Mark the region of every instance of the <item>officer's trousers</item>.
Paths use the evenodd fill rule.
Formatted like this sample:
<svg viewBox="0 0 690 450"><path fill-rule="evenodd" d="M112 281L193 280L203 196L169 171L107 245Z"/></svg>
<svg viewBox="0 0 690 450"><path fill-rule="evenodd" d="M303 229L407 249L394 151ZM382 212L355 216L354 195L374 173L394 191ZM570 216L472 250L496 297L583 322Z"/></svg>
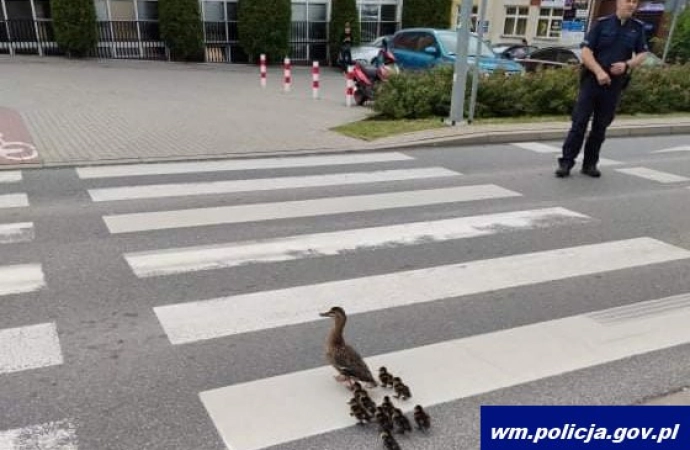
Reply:
<svg viewBox="0 0 690 450"><path fill-rule="evenodd" d="M600 86L593 74L588 73L582 77L577 102L572 114L572 125L564 142L562 158L558 160L572 167L582 147L589 121L592 117L592 126L585 145L583 167L596 167L599 160L600 149L604 141L607 128L613 121L622 90L622 80L614 77L610 86Z"/></svg>

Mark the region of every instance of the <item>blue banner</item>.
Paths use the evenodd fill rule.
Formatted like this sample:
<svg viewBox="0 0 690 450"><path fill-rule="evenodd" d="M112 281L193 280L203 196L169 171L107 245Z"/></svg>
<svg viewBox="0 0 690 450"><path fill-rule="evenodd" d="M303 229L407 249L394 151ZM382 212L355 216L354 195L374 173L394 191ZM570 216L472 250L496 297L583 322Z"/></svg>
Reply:
<svg viewBox="0 0 690 450"><path fill-rule="evenodd" d="M499 450L596 449L657 449L662 450L679 449L690 450L690 406L481 406L481 450Z"/></svg>

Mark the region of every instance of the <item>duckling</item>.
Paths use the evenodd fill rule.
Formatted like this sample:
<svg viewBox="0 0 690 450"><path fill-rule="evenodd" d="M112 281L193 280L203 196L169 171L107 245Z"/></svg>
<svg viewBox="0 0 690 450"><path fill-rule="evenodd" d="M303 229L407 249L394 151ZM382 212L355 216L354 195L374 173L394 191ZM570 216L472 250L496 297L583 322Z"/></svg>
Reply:
<svg viewBox="0 0 690 450"><path fill-rule="evenodd" d="M390 431L384 430L380 435L384 446L386 450L399 450L401 449L398 443L393 436Z"/></svg>
<svg viewBox="0 0 690 450"><path fill-rule="evenodd" d="M392 381L393 377L387 370L386 367L380 367L379 370L379 380L381 381L381 385L385 388L393 385Z"/></svg>
<svg viewBox="0 0 690 450"><path fill-rule="evenodd" d="M345 342L343 335L343 331L347 318L345 311L340 306L332 307L329 311L319 314L323 317L330 317L335 319L334 326L328 336L327 343L326 357L329 362L340 374L334 378L340 382L348 382L348 387L353 390L353 380L358 380L367 383L367 387L376 387L377 383L371 373L370 369L356 350Z"/></svg>
<svg viewBox="0 0 690 450"><path fill-rule="evenodd" d="M372 415L376 412L376 405L375 403L364 390L363 390L354 396L359 405Z"/></svg>
<svg viewBox="0 0 690 450"><path fill-rule="evenodd" d="M358 403L353 403L355 404L351 404L350 411L351 409L350 415L355 417L358 421L358 424L362 425L366 422L370 422L371 418L370 414Z"/></svg>
<svg viewBox="0 0 690 450"><path fill-rule="evenodd" d="M412 396L409 387L404 384L399 377L395 377L393 383L393 387L396 393L395 398L402 398L402 400L406 400Z"/></svg>
<svg viewBox="0 0 690 450"><path fill-rule="evenodd" d="M380 430L385 431L393 431L393 422L388 414L380 405L377 409L374 417L377 423L379 424Z"/></svg>
<svg viewBox="0 0 690 450"><path fill-rule="evenodd" d="M381 406L382 409L391 417L392 417L395 407L391 401L389 396L384 396Z"/></svg>
<svg viewBox="0 0 690 450"><path fill-rule="evenodd" d="M414 408L414 419L419 429L423 431L427 431L430 427L430 417L424 410L421 405L416 405Z"/></svg>
<svg viewBox="0 0 690 450"><path fill-rule="evenodd" d="M394 423L397 427L397 429L400 434L404 434L406 431L410 432L412 431L412 427L408 418L404 415L400 409L396 408L394 411L392 419Z"/></svg>

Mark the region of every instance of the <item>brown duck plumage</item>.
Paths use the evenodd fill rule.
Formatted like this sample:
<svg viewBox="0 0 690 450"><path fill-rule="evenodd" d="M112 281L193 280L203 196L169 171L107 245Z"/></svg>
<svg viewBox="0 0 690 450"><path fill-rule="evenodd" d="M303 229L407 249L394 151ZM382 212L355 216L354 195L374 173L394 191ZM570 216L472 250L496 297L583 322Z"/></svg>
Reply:
<svg viewBox="0 0 690 450"><path fill-rule="evenodd" d="M347 317L344 311L341 307L333 307L327 312L319 314L324 317L330 317L334 319L334 325L329 334L327 339L326 352L326 356L330 364L341 374L342 378L350 381L356 380L368 383L370 387L375 387L377 384L370 370L362 358L355 349L346 343L343 337L343 332Z"/></svg>

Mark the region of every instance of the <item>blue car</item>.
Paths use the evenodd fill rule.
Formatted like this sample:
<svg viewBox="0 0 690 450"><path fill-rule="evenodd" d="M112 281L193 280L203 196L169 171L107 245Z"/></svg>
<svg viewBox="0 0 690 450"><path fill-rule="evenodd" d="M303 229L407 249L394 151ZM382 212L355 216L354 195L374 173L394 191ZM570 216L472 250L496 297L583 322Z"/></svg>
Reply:
<svg viewBox="0 0 690 450"><path fill-rule="evenodd" d="M394 53L398 65L403 69L425 69L444 64L454 64L456 60L457 32L452 30L443 30L428 28L411 28L398 31L390 41L390 50ZM468 61L470 65L477 63L480 73L492 73L499 68L509 74L524 74L524 68L519 64L506 58L501 57L495 54L489 45L481 41L479 55L477 55L477 44L479 40L476 34L471 33L469 44Z"/></svg>

